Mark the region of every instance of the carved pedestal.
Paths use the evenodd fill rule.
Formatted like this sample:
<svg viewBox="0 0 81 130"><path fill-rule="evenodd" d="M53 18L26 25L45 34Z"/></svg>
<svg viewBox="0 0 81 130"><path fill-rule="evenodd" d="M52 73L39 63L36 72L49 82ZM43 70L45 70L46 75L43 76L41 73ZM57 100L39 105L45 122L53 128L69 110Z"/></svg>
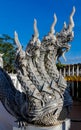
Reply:
<svg viewBox="0 0 81 130"><path fill-rule="evenodd" d="M22 128L22 130L68 130L70 129L70 120L68 119L66 119L63 123L55 126L46 127L42 127L33 125L29 125L25 128L27 129ZM21 128L13 127L13 130L21 130Z"/></svg>

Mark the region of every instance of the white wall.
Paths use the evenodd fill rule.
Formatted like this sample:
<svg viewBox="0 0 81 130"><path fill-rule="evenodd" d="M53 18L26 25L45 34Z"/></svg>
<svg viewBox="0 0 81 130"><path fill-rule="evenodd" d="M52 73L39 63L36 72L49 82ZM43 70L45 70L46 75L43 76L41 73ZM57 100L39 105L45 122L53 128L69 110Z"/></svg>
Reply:
<svg viewBox="0 0 81 130"><path fill-rule="evenodd" d="M1 102L0 103L0 130L14 130L12 128L14 127L12 126L17 126L17 124L13 121L17 120L13 117L6 111Z"/></svg>
<svg viewBox="0 0 81 130"><path fill-rule="evenodd" d="M16 119L8 113L4 107L3 106L1 102L0 103L0 130L13 130L13 126L14 127L18 125L13 121L16 121ZM19 87L18 89L20 89L20 85L18 82L16 75L12 74L10 75L11 77L13 82L16 87ZM16 86L16 85L17 85L18 86Z"/></svg>

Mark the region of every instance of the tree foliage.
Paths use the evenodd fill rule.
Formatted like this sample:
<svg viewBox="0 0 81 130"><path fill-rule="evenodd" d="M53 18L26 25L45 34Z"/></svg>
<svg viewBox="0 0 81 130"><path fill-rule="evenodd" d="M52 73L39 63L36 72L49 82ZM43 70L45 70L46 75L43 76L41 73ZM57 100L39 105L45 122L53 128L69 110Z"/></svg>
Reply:
<svg viewBox="0 0 81 130"><path fill-rule="evenodd" d="M4 69L10 73L13 72L15 72L14 63L15 59L15 55L16 49L14 42L14 39L9 36L10 35L2 34L4 35L0 36L0 53L3 53L4 54L3 57Z"/></svg>
<svg viewBox="0 0 81 130"><path fill-rule="evenodd" d="M58 70L59 70L65 67L67 65L60 63L62 62L56 64Z"/></svg>

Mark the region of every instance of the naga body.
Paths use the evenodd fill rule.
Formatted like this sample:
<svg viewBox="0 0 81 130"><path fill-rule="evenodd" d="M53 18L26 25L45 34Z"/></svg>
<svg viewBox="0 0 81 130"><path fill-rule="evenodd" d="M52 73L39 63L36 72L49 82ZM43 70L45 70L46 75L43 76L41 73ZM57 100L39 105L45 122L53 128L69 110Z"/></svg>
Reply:
<svg viewBox="0 0 81 130"><path fill-rule="evenodd" d="M21 92L15 88L10 78L6 72L1 68L0 69L0 99L4 106L10 114L11 114L16 117L18 121L22 121L26 123L24 124L27 125L27 123L35 124L45 126L50 126L54 125L60 121L64 120L67 116L69 109L72 104L72 100L68 89L67 84L64 78L59 72L57 69L56 64L57 60L59 60L59 57L63 56L65 58L64 54L70 49L71 45L68 44L68 42L72 41L73 37L74 37L73 32L74 23L73 20L73 16L75 12L74 6L71 14L70 17L70 22L68 26L64 23L64 26L60 33L55 33L54 27L55 27L57 20L57 18L55 14L54 16L54 20L51 26L50 31L40 42L39 38L39 34L37 26L37 22L38 21L34 20L34 34L28 44L25 51L23 50L21 45L19 41L17 33L15 31L15 42L17 46L18 47L15 61L17 72L17 77L21 85L21 88L22 92Z"/></svg>

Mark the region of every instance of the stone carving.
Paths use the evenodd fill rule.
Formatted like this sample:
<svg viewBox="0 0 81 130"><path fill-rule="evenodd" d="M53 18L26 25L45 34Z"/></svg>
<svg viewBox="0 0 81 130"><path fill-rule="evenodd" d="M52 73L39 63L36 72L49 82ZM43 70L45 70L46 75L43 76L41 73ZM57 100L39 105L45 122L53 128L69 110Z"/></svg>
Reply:
<svg viewBox="0 0 81 130"><path fill-rule="evenodd" d="M70 17L70 22L68 26L64 22L64 26L60 33L55 33L55 28L54 30L57 21L57 17L54 13L54 20L52 24L49 32L48 35L44 36L43 40L41 41L40 42L38 29L37 26L37 22L35 18L34 23L34 34L28 44L25 51L23 50L18 38L18 35L15 31L15 42L18 48L17 51L16 58L15 62L17 70L17 77L21 85L22 92L21 92L14 87L10 78L6 72L1 68L0 69L0 97L1 101L9 113L16 117L18 122L23 122L23 125L27 126L27 122L28 123L45 126L51 126L56 124L62 121L66 118L72 104L72 100L69 93L69 89L65 80L63 76L59 74L59 72L57 69L56 65L56 61L59 60L59 57L62 56L65 58L64 54L70 49L71 45L68 44L68 42L72 41L72 40L74 36L73 29L74 25L73 18L75 12L75 8L74 6L71 14Z"/></svg>
<svg viewBox="0 0 81 130"><path fill-rule="evenodd" d="M4 68L3 67L3 58L2 58L4 54L1 54L0 52L0 67Z"/></svg>

